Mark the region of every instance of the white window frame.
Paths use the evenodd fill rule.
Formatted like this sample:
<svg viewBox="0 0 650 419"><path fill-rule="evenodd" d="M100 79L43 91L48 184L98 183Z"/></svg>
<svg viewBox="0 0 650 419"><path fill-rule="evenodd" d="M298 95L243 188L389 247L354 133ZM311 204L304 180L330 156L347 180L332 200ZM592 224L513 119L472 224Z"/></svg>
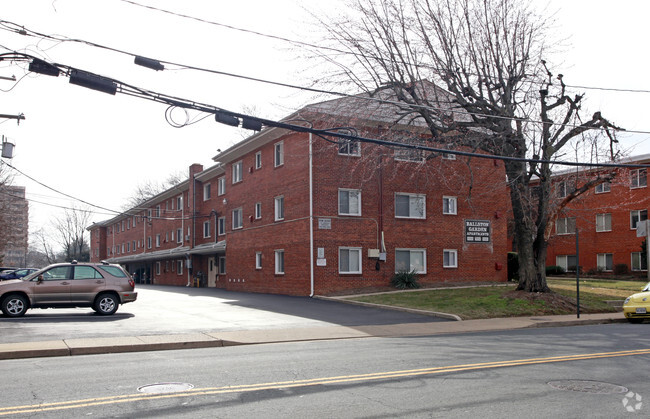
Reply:
<svg viewBox="0 0 650 419"><path fill-rule="evenodd" d="M599 270L601 269L605 271L613 271L613 254L611 253L600 253L598 254L597 255L597 267ZM608 268L608 262L610 266Z"/></svg>
<svg viewBox="0 0 650 419"><path fill-rule="evenodd" d="M226 192L226 180L225 176L217 179L217 182L218 196L221 196L225 194Z"/></svg>
<svg viewBox="0 0 650 419"><path fill-rule="evenodd" d="M177 210L182 210L182 205L183 199L182 195L181 195L176 198Z"/></svg>
<svg viewBox="0 0 650 419"><path fill-rule="evenodd" d="M361 190L355 189L348 189L340 188L338 191L338 214L348 216L361 216L362 210L362 201ZM350 193L357 193L357 211L355 212L350 211ZM347 212L343 211L341 206L342 200L342 194L347 195L348 208Z"/></svg>
<svg viewBox="0 0 650 419"><path fill-rule="evenodd" d="M405 193L397 192L395 195L394 203L395 213L395 218L410 219L426 219L426 195L422 194ZM408 197L409 201L409 216L398 215L397 207L397 202L398 196L404 196ZM422 214L419 216L412 205L413 199L421 200L422 208Z"/></svg>
<svg viewBox="0 0 650 419"><path fill-rule="evenodd" d="M643 188L647 187L647 169L643 168L639 168L631 171L630 174L630 188L632 189Z"/></svg>
<svg viewBox="0 0 650 419"><path fill-rule="evenodd" d="M397 248L395 250L395 273L403 272L405 271L410 272L415 271L416 274L426 274L427 272L426 249ZM398 269L398 253L409 253L409 265L408 269ZM422 263L422 269L416 269L412 262L412 255L417 254L421 255Z"/></svg>
<svg viewBox="0 0 650 419"><path fill-rule="evenodd" d="M446 215L457 215L457 197L453 196L443 196L443 214Z"/></svg>
<svg viewBox="0 0 650 419"><path fill-rule="evenodd" d="M156 247L160 247L161 245L161 236L160 234L156 234L155 239L155 245Z"/></svg>
<svg viewBox="0 0 650 419"><path fill-rule="evenodd" d="M241 207L232 210L232 229L234 230L243 228L243 212Z"/></svg>
<svg viewBox="0 0 650 419"><path fill-rule="evenodd" d="M647 210L631 210L630 213L630 229L632 230L636 230L637 226L636 226L639 221L643 221L647 220L647 214L648 214Z"/></svg>
<svg viewBox="0 0 650 419"><path fill-rule="evenodd" d="M261 219L262 215L262 204L261 202L257 202L255 205L255 219Z"/></svg>
<svg viewBox="0 0 650 419"><path fill-rule="evenodd" d="M595 192L596 194L607 193L611 191L611 183L609 182L603 182L595 187Z"/></svg>
<svg viewBox="0 0 650 419"><path fill-rule="evenodd" d="M647 269L647 265L644 269L643 264L643 253L641 252L632 252L631 255L631 261L630 265L632 271L646 271Z"/></svg>
<svg viewBox="0 0 650 419"><path fill-rule="evenodd" d="M274 220L276 221L280 221L284 220L285 216L284 196L278 196L274 198Z"/></svg>
<svg viewBox="0 0 650 419"><path fill-rule="evenodd" d="M220 256L218 259L218 271L219 275L225 275L226 273L226 257L224 256Z"/></svg>
<svg viewBox="0 0 650 419"><path fill-rule="evenodd" d="M211 184L209 183L207 183L203 185L203 200L206 201L211 199Z"/></svg>
<svg viewBox="0 0 650 419"><path fill-rule="evenodd" d="M338 146L338 155L359 157L361 154L361 145L359 141L345 140L341 140Z"/></svg>
<svg viewBox="0 0 650 419"><path fill-rule="evenodd" d="M450 153L442 153L442 159L449 160L456 160L456 154Z"/></svg>
<svg viewBox="0 0 650 419"><path fill-rule="evenodd" d="M573 258L573 259L577 264L577 259L576 255L557 255L556 258L556 266L559 266L563 268L566 272L570 272L572 270L568 269L571 267L568 262L569 258Z"/></svg>
<svg viewBox="0 0 650 419"><path fill-rule="evenodd" d="M558 218L556 221L556 235L568 235L575 234L576 224L576 217L565 217L563 218Z"/></svg>
<svg viewBox="0 0 650 419"><path fill-rule="evenodd" d="M176 233L177 236L176 241L178 243L183 243L183 239L182 230L181 228L177 228Z"/></svg>
<svg viewBox="0 0 650 419"><path fill-rule="evenodd" d="M456 249L444 249L443 252L443 268L458 268L458 250Z"/></svg>
<svg viewBox="0 0 650 419"><path fill-rule="evenodd" d="M241 160L237 162L232 164L232 183L234 184L243 181L243 160L242 162Z"/></svg>
<svg viewBox="0 0 650 419"><path fill-rule="evenodd" d="M255 155L255 167L256 169L260 169L262 166L262 155L261 151L258 151Z"/></svg>
<svg viewBox="0 0 650 419"><path fill-rule="evenodd" d="M350 274L362 274L362 247L339 247L338 254L338 270L339 274L345 275ZM356 254L355 259L358 266L358 270L351 270L350 264L349 262L353 260L351 252L355 252ZM347 252L348 261L348 266L342 268L342 252Z"/></svg>
<svg viewBox="0 0 650 419"><path fill-rule="evenodd" d="M147 248L150 249L152 248L152 238L153 237L149 236L147 238Z"/></svg>
<svg viewBox="0 0 650 419"><path fill-rule="evenodd" d="M259 270L262 269L262 253L261 251L257 251L255 255L255 269Z"/></svg>
<svg viewBox="0 0 650 419"><path fill-rule="evenodd" d="M607 232L612 231L611 223L612 219L611 217L611 213L606 213L602 214L597 214L596 217L596 232Z"/></svg>
<svg viewBox="0 0 650 419"><path fill-rule="evenodd" d="M274 167L278 167L284 165L284 143L285 142L281 141L279 142L274 144Z"/></svg>
<svg viewBox="0 0 650 419"><path fill-rule="evenodd" d="M183 271L183 267L184 261L185 260L179 259L176 261L177 275L182 275Z"/></svg>
<svg viewBox="0 0 650 419"><path fill-rule="evenodd" d="M155 262L155 273L156 275L160 275L161 273L161 263L162 262L159 261Z"/></svg>
<svg viewBox="0 0 650 419"><path fill-rule="evenodd" d="M211 224L210 220L206 220L208 221L204 221L203 226L203 238L207 238L211 237Z"/></svg>
<svg viewBox="0 0 650 419"><path fill-rule="evenodd" d="M284 249L278 249L274 251L275 267L275 274L278 275L284 275L285 273L285 254Z"/></svg>
<svg viewBox="0 0 650 419"><path fill-rule="evenodd" d="M226 233L226 217L224 216L218 218L218 235L225 235Z"/></svg>

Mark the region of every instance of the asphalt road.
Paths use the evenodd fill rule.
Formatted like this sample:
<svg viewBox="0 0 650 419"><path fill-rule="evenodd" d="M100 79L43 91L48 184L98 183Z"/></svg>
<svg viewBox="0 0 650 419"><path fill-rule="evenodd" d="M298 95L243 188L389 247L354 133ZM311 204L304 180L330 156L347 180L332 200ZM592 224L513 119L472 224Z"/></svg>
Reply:
<svg viewBox="0 0 650 419"><path fill-rule="evenodd" d="M201 332L295 328L340 325L344 326L377 325L442 321L446 320L434 317L397 311L371 308L304 297L232 292L211 288L197 288L144 285L137 285L138 298L136 302L122 305L114 316L98 316L90 308L64 309L29 309L24 317L14 318L0 317L0 343L10 343L81 338L174 334Z"/></svg>
<svg viewBox="0 0 650 419"><path fill-rule="evenodd" d="M375 338L304 342L171 351L0 361L2 375L0 416L15 417L34 416L52 418L86 417L271 418L466 418L470 417L485 418L613 418L650 416L650 393L645 366L650 359L648 325L621 324L548 328L411 338Z"/></svg>

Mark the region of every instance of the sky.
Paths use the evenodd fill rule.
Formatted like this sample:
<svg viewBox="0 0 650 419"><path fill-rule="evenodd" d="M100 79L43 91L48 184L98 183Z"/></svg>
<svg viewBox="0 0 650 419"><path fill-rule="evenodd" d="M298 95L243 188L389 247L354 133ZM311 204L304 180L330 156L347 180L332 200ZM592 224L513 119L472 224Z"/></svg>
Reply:
<svg viewBox="0 0 650 419"><path fill-rule="evenodd" d="M15 144L14 157L7 162L24 174L15 172L14 185L25 186L30 204L30 232L50 226L54 217L63 215L63 207L86 207L81 201L106 209L119 211L138 185L165 180L170 174L187 173L191 163L213 166L212 157L244 138L245 131L217 123L210 117L179 129L165 121L166 105L120 94L114 96L69 84L67 78L28 74L25 66L0 61L0 77L17 77L17 82L0 79L0 114L25 114L25 121L0 120L0 133ZM3 2L2 19L44 34L75 38L147 57L266 80L307 86L319 67L305 62L300 50L275 36L318 43L313 15L338 14L340 0L321 1L309 0L188 0L180 1L164 0L23 0ZM564 75L567 84L586 94L585 116L599 110L613 123L638 133L619 136L622 148L631 155L650 154L650 122L645 116L649 96L648 55L643 47L648 36L646 24L650 3L644 0L589 0L553 1L536 0L534 4L555 15L554 33L559 41L553 70ZM31 38L0 30L0 52L7 50L25 52L47 60L110 77L135 86L235 111L278 120L312 101L330 99L292 89L229 76L173 69L158 72L132 64L134 57L73 42L59 43ZM116 214L93 207L92 223L112 218ZM176 110L171 115L176 122L185 121L185 113ZM177 13L171 14L138 6L149 5ZM601 90L605 88L631 90L635 92Z"/></svg>

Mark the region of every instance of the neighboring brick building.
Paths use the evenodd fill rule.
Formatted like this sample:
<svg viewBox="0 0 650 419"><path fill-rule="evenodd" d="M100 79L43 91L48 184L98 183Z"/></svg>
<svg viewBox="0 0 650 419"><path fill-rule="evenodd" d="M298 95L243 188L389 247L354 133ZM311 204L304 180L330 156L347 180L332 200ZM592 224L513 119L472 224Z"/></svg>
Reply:
<svg viewBox="0 0 650 419"><path fill-rule="evenodd" d="M25 187L1 185L0 188L0 211L3 211L0 220L0 265L8 267L26 267L26 258L28 250L29 205L25 195L26 191Z"/></svg>
<svg viewBox="0 0 650 419"><path fill-rule="evenodd" d="M584 272L611 272L617 267L622 270L641 271L647 270L647 263L641 247L644 237L637 237L636 222L647 219L650 196L647 184L647 168L621 168L616 170L616 176L612 182L599 185L570 203L559 215L550 238L547 256L547 266L552 265L562 266L565 270L576 271L576 228L578 232L579 264ZM576 178L581 179L583 172L558 174L555 185L557 195L560 199L575 188ZM643 155L627 159L622 163L650 164L650 155Z"/></svg>
<svg viewBox="0 0 650 419"><path fill-rule="evenodd" d="M388 285L396 270L417 270L422 282L505 281L507 249L507 193L503 163L492 159L467 159L448 154L433 156L414 149L392 148L366 143L328 141L318 136L268 127L214 157L215 165L204 170L200 165L191 165L189 180L145 202L142 209L91 226L91 260L107 259L124 265L141 280L145 275L160 284L189 285L200 275L208 286L244 291L298 295L326 294L346 290ZM424 127L390 126L397 110L349 97L308 106L285 120L317 128L352 126L365 136L409 143L426 141Z"/></svg>

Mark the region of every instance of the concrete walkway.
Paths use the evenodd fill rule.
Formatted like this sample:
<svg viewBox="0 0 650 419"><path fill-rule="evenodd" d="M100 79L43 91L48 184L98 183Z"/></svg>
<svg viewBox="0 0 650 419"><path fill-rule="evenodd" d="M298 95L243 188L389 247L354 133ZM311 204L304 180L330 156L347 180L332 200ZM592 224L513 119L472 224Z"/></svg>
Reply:
<svg viewBox="0 0 650 419"><path fill-rule="evenodd" d="M376 337L400 337L466 333L545 327L601 324L626 321L621 312L616 313L582 314L579 319L576 315L539 316L458 321L358 326L322 326L303 328L230 331L207 333L133 336L100 338L84 338L0 344L0 359L10 359L133 352L214 347L255 344L319 340Z"/></svg>

